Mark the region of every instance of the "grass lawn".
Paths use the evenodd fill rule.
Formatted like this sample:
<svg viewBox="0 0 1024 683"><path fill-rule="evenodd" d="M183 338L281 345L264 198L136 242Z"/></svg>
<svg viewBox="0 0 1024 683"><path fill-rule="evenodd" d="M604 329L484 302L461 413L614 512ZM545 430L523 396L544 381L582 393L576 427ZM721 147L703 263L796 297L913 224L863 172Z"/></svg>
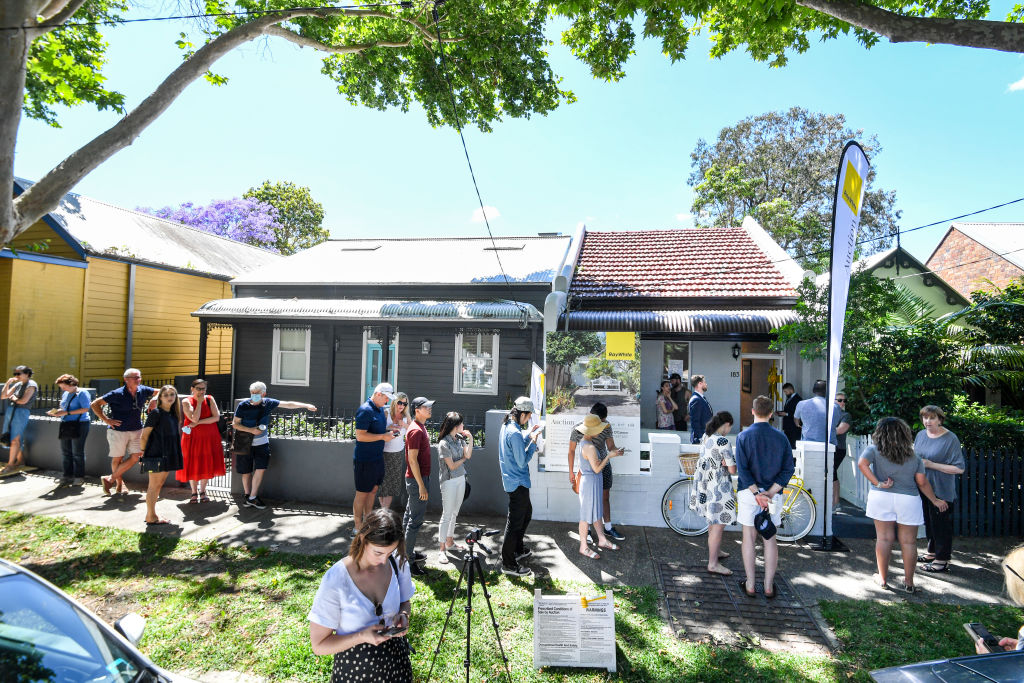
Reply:
<svg viewBox="0 0 1024 683"><path fill-rule="evenodd" d="M0 512L0 556L27 566L85 603L109 622L130 611L140 612L149 622L140 648L158 663L171 670L237 670L283 680L328 681L331 659L311 655L306 617L321 576L338 557L311 556L191 542L160 536L69 523L59 519ZM971 645L959 624L972 620L981 621L997 634L1014 634L1024 616L1017 608L931 606L902 603L883 605L854 601L827 603L822 609L846 647L837 657L806 657L775 654L756 649L727 648L676 641L658 614L657 591L649 586L616 589L617 675L590 670L532 669L532 599L534 586L548 593L580 591L599 595L603 587L542 579L535 583L492 573L491 598L515 680L564 681L720 681L725 680L814 681L868 680L865 668L968 653ZM458 572L432 570L430 582L417 581L410 636L416 680L425 680ZM474 595L472 680L500 680L505 677L480 589ZM465 617L459 600L432 680L463 680Z"/></svg>

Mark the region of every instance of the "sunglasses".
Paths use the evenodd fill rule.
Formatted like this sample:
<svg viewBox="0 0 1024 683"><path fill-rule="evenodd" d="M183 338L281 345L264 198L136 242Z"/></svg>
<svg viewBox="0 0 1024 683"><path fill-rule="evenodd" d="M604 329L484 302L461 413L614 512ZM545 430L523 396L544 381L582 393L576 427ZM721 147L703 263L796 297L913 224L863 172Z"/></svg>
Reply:
<svg viewBox="0 0 1024 683"><path fill-rule="evenodd" d="M208 388L204 387L194 387L193 389L200 392L206 392Z"/></svg>
<svg viewBox="0 0 1024 683"><path fill-rule="evenodd" d="M403 406L407 406L408 404L408 402L402 401L396 401L396 405Z"/></svg>
<svg viewBox="0 0 1024 683"><path fill-rule="evenodd" d="M385 626L385 621L383 617L383 613L382 604L375 602L375 607L374 611L375 615L379 620L379 624L378 625L382 627Z"/></svg>
<svg viewBox="0 0 1024 683"><path fill-rule="evenodd" d="M846 399L836 399L836 402L841 403L845 403L846 401Z"/></svg>

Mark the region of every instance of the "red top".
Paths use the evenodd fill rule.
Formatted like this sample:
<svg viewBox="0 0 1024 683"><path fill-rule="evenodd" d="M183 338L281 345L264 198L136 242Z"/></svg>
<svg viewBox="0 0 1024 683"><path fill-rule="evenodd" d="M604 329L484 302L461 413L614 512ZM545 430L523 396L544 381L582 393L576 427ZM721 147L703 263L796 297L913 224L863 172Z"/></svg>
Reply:
<svg viewBox="0 0 1024 683"><path fill-rule="evenodd" d="M413 449L418 449L417 458L421 477L425 478L430 474L431 468L431 461L430 438L428 433L424 425L418 422L414 421L412 425L408 430L406 436L406 455L407 467L405 475L408 478L414 478L410 468L408 466L409 451Z"/></svg>

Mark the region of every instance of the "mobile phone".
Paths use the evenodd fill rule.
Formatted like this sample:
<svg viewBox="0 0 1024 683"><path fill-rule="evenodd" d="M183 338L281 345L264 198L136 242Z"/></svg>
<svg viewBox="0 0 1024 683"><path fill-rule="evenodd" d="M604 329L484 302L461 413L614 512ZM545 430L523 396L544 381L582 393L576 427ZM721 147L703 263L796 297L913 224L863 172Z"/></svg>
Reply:
<svg viewBox="0 0 1024 683"><path fill-rule="evenodd" d="M992 635L982 624L975 622L962 624L974 641L984 643L985 647L991 652L999 652L1003 649L999 644L999 639Z"/></svg>
<svg viewBox="0 0 1024 683"><path fill-rule="evenodd" d="M397 626L393 626L379 631L377 632L381 635L392 636L400 633L406 629Z"/></svg>

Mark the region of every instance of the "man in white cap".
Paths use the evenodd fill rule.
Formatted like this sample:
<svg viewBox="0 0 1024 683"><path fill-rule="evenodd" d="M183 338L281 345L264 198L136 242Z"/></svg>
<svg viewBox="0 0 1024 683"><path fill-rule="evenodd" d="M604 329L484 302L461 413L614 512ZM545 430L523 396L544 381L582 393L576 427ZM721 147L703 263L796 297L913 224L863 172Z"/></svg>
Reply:
<svg viewBox="0 0 1024 683"><path fill-rule="evenodd" d="M415 576L426 575L425 571L418 563L426 559L426 555L415 551L417 536L423 522L428 500L429 477L431 470L431 451L430 438L424 423L431 418L434 401L421 396L413 399L410 406L413 411L414 421L408 430L406 436L406 453L407 469L405 475L407 502L404 518L405 550L409 561L411 574Z"/></svg>
<svg viewBox="0 0 1024 683"><path fill-rule="evenodd" d="M358 408L355 418L354 478L356 491L353 504L354 531L358 532L361 527L364 516L372 511L374 498L378 487L383 480L385 469L383 454L384 444L394 438L397 434L387 430L387 414L384 408L395 395L393 386L389 383L381 383L376 386L370 398Z"/></svg>
<svg viewBox="0 0 1024 683"><path fill-rule="evenodd" d="M498 448L503 488L510 498L502 548L502 572L514 576L529 576L533 571L519 563L533 555L524 545L523 541L527 527L532 517L532 505L530 499L530 482L529 462L537 448L536 441L539 434L539 425L535 425L528 433L523 431L535 408L529 397L519 397L506 418L500 433Z"/></svg>

